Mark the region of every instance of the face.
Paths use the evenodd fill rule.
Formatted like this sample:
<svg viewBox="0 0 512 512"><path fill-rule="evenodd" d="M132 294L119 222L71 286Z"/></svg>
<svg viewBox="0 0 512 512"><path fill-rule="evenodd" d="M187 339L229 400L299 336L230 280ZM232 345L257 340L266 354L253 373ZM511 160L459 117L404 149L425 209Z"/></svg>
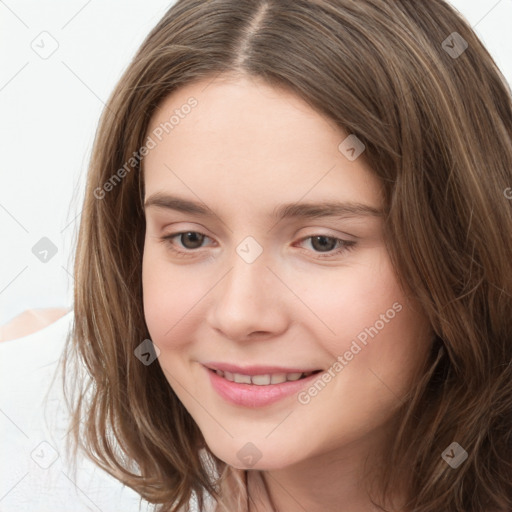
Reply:
<svg viewBox="0 0 512 512"><path fill-rule="evenodd" d="M383 240L382 196L378 180L364 162L364 153L355 160L348 135L294 94L251 79L223 76L180 88L167 97L151 120L148 135L153 141L144 162L146 232L143 259L143 291L145 319L153 342L160 351L157 361L174 391L197 423L212 453L234 467L260 469L282 468L328 453L341 453L348 446L372 438L390 420L429 351L430 328L417 306L398 285ZM331 204L330 214L319 214L326 204Z"/></svg>

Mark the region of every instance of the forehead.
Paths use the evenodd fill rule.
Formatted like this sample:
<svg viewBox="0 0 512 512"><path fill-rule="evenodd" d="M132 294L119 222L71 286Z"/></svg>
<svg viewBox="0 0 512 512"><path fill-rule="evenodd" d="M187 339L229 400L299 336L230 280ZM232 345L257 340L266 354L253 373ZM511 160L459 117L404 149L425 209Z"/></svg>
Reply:
<svg viewBox="0 0 512 512"><path fill-rule="evenodd" d="M347 200L379 204L379 184L362 158L350 161L339 151L339 145L348 135L330 119L320 114L298 96L285 89L271 87L260 80L227 76L189 84L175 91L166 98L152 116L147 135L153 138L155 145L143 159L146 196L159 192L181 191L187 193L189 198L216 195L220 202L235 202L247 204L257 201L293 202L308 194L307 199L315 200L328 195L331 200Z"/></svg>
<svg viewBox="0 0 512 512"><path fill-rule="evenodd" d="M280 146L284 141L292 145L305 143L310 147L334 143L339 139L341 131L331 120L313 110L303 99L282 87L278 88L272 87L257 78L235 77L228 75L187 85L173 92L165 98L153 115L149 127L149 132L160 129L163 138L170 138L181 142L186 138L195 137L198 141L207 136L212 143L209 147L210 151L214 150L213 142L221 142L222 150L228 145L232 151L238 148L242 151L257 150L262 142L266 142L264 150L275 149L281 153L285 149ZM230 139L226 140L225 135L229 135Z"/></svg>

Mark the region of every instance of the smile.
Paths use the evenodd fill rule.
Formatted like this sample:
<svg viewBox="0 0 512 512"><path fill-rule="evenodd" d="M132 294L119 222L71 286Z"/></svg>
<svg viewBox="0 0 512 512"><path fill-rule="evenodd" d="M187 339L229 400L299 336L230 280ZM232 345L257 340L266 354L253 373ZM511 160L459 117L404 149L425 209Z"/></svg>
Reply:
<svg viewBox="0 0 512 512"><path fill-rule="evenodd" d="M296 381L307 377L313 374L321 371L321 370L305 372L281 373L250 375L219 370L212 370L218 375L231 382L243 384L251 384L259 386L265 386L283 383L289 381Z"/></svg>
<svg viewBox="0 0 512 512"><path fill-rule="evenodd" d="M253 408L268 406L298 393L313 381L322 370L307 371L279 372L262 373L262 369L255 369L250 372L246 369L247 373L231 372L225 369L211 368L203 366L209 378L210 385L219 397L231 405Z"/></svg>

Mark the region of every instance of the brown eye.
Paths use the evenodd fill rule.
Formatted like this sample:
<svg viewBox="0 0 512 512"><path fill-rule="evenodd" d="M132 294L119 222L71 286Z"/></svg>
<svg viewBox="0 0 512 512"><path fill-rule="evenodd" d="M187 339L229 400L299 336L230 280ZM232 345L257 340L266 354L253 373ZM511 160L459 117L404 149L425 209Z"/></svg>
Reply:
<svg viewBox="0 0 512 512"><path fill-rule="evenodd" d="M310 241L310 246L312 247L313 253L317 253L317 258L328 258L340 255L353 249L356 244L356 241L349 241L326 235L314 235L303 238L300 242L302 244L307 241ZM311 249L307 251L311 253Z"/></svg>
<svg viewBox="0 0 512 512"><path fill-rule="evenodd" d="M195 256L201 251L197 251L202 247L204 240L209 238L208 236L198 232L190 231L186 232L180 232L167 235L160 238L160 241L166 245L168 249L176 255L185 257L188 256ZM176 243L179 238L180 243Z"/></svg>
<svg viewBox="0 0 512 512"><path fill-rule="evenodd" d="M178 235L181 242L184 248L189 249L195 249L200 248L205 237L206 236L197 232L185 232Z"/></svg>
<svg viewBox="0 0 512 512"><path fill-rule="evenodd" d="M311 237L311 246L316 250L323 252L328 252L333 250L337 245L337 239L333 237L318 235L320 236L315 236Z"/></svg>

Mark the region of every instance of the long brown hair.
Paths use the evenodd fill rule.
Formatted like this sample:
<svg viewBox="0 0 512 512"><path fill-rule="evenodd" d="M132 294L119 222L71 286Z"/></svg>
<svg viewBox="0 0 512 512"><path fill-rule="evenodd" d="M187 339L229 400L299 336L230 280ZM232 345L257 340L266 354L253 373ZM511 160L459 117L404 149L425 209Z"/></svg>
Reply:
<svg viewBox="0 0 512 512"><path fill-rule="evenodd" d="M400 284L414 293L430 321L437 340L425 369L399 410L399 430L389 447L388 466L381 480L381 504L390 490L399 486L407 489L407 512L512 511L512 188L512 106L510 88L488 52L462 15L441 0L181 0L172 6L146 38L105 105L94 143L76 249L73 329L68 338L64 370L74 363L75 394L71 400L73 447L81 446L96 463L163 511L177 511L196 495L202 508L202 494L207 491L229 510L228 500L244 503L243 477L209 452L199 428L170 387L159 365L144 366L134 357L134 349L149 336L142 309L141 265L145 231L142 147L146 146L149 119L165 97L181 86L224 73L239 73L264 79L271 86L288 88L365 145L364 157L384 186L386 213L385 227L388 250ZM469 456L456 470L449 466L441 454L456 441ZM228 477L239 484L228 493L222 490Z"/></svg>

